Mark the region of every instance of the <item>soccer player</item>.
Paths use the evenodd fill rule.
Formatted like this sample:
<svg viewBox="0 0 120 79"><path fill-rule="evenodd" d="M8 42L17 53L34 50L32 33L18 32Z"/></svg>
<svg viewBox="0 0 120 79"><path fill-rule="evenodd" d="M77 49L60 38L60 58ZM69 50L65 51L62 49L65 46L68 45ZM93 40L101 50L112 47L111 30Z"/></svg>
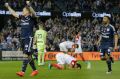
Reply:
<svg viewBox="0 0 120 79"><path fill-rule="evenodd" d="M83 56L83 54L81 44L81 36L80 32L76 32L75 40L75 44L79 45L78 46L78 48L75 48L75 52L74 55L76 55L76 54L80 56L82 58L82 62L83 61L87 63L87 69L91 69L91 64L88 60L87 62Z"/></svg>
<svg viewBox="0 0 120 79"><path fill-rule="evenodd" d="M100 51L101 55L100 53L101 59L102 60L106 60L107 65L108 69L109 70L105 73L110 74L112 71L112 65L111 67L112 64L111 63L113 62L113 58L111 57L111 53L114 46L115 51L117 49L118 37L116 32L114 26L113 27L110 23L110 18L108 16L104 16L103 19L102 23L104 24L100 27L100 37L97 44L99 45L100 43Z"/></svg>
<svg viewBox="0 0 120 79"><path fill-rule="evenodd" d="M16 73L17 75L23 77L27 67L28 62L29 63L33 71L31 74L31 76L34 76L38 74L38 70L37 72L34 62L32 58L32 53L31 48L32 44L33 40L32 42L33 36L33 28L35 24L34 23L34 19L36 16L36 14L32 7L30 6L30 2L28 1L26 1L27 7L26 5L23 9L22 15L18 15L9 5L8 3L5 3L5 5L9 11L10 11L13 16L21 20L21 24L20 22L21 28L21 45L23 50L23 54L24 53L26 57L25 60L23 60L22 70L21 71Z"/></svg>
<svg viewBox="0 0 120 79"><path fill-rule="evenodd" d="M59 54L56 54L57 65L56 63L50 64L49 63L49 68L50 70L53 66L54 67L61 70L65 69L65 65L68 65L69 66L69 70L70 69L74 68L81 69L81 66L78 62L77 64L77 60L73 57L67 54L61 53L57 53Z"/></svg>
<svg viewBox="0 0 120 79"><path fill-rule="evenodd" d="M69 36L68 39L68 41L65 41L59 44L60 51L66 53L70 50L71 51L73 47L72 47L74 44L74 42L72 42L72 37Z"/></svg>
<svg viewBox="0 0 120 79"><path fill-rule="evenodd" d="M46 41L47 32L44 30L43 29L43 24L39 24L38 27L39 25L39 31L38 29L35 33L34 39L34 43L33 41L34 45L38 46L37 47L38 53L38 66L43 65L44 65L44 58L45 54L44 53Z"/></svg>

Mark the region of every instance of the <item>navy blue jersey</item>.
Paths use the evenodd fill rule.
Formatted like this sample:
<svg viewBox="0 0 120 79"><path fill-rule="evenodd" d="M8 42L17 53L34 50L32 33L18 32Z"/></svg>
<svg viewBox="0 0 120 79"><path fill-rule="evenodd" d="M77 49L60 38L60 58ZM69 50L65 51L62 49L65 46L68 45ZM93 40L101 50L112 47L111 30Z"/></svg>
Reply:
<svg viewBox="0 0 120 79"><path fill-rule="evenodd" d="M113 27L110 23L108 26L101 26L100 30L101 38L102 36L101 42L101 46L104 47L113 47L114 45L114 36L116 33L114 26Z"/></svg>
<svg viewBox="0 0 120 79"><path fill-rule="evenodd" d="M19 16L19 17L21 21L20 20L21 32L21 38L28 38L33 35L33 28L35 25L35 21L33 17L29 16Z"/></svg>

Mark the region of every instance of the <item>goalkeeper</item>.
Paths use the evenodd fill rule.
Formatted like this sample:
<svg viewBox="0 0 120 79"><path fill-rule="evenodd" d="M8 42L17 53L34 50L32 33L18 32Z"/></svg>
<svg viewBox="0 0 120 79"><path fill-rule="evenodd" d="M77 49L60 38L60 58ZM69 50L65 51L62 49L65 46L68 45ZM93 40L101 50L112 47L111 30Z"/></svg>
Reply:
<svg viewBox="0 0 120 79"><path fill-rule="evenodd" d="M47 33L44 29L43 31L43 24L41 23L42 24L38 24L39 29L37 30L36 31L34 37L34 43L33 41L34 46L36 46L38 53L38 66L43 65L44 65L44 57L45 53L44 52L45 48L46 44L45 46L46 42Z"/></svg>

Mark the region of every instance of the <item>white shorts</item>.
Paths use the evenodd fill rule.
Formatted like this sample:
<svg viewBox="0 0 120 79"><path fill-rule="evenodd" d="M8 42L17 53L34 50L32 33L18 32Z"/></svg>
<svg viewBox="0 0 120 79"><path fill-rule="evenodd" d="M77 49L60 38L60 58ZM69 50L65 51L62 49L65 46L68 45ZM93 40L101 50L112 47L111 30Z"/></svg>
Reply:
<svg viewBox="0 0 120 79"><path fill-rule="evenodd" d="M59 46L60 50L60 51L64 51L67 52L68 50L65 45L60 44Z"/></svg>
<svg viewBox="0 0 120 79"><path fill-rule="evenodd" d="M80 47L75 49L75 53L80 54L78 53L83 53L82 50L81 46L78 46Z"/></svg>
<svg viewBox="0 0 120 79"><path fill-rule="evenodd" d="M56 54L56 59L58 64L64 65L65 63L64 54L63 56L59 54Z"/></svg>

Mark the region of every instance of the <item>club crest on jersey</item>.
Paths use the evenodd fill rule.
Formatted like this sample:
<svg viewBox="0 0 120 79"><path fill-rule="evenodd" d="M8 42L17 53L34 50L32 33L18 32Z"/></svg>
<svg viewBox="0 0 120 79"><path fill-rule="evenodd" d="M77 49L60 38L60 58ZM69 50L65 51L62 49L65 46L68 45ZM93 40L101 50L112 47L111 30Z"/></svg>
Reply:
<svg viewBox="0 0 120 79"><path fill-rule="evenodd" d="M108 29L107 27L107 31L110 31L109 27Z"/></svg>

